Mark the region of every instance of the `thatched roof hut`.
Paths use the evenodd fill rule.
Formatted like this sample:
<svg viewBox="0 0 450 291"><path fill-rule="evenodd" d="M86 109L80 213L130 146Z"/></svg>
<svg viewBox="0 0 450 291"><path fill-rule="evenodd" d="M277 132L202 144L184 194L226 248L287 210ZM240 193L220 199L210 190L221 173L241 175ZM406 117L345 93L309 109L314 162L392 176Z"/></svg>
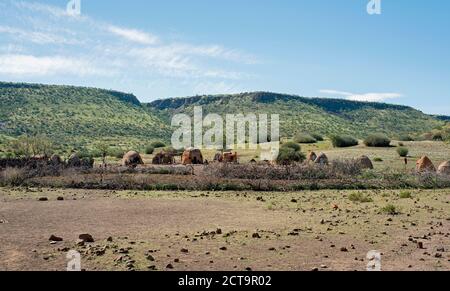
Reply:
<svg viewBox="0 0 450 291"><path fill-rule="evenodd" d="M131 151L127 153L123 156L122 163L123 166L132 167L136 167L139 165L143 165L144 163L139 153L135 151Z"/></svg>

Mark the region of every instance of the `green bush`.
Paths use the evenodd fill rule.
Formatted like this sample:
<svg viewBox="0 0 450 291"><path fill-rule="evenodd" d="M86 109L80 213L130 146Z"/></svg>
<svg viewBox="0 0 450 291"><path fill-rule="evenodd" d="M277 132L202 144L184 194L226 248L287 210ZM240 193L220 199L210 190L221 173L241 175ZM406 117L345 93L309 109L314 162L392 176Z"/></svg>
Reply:
<svg viewBox="0 0 450 291"><path fill-rule="evenodd" d="M294 141L297 143L304 144L309 144L316 143L317 141L312 135L304 133L299 133L294 137Z"/></svg>
<svg viewBox="0 0 450 291"><path fill-rule="evenodd" d="M399 212L396 207L397 206L395 206L391 204L390 204L386 206L381 209L381 212L389 215L398 215L399 213Z"/></svg>
<svg viewBox="0 0 450 291"><path fill-rule="evenodd" d="M279 154L277 158L277 163L279 164L286 165L291 164L297 162L303 162L306 158L304 154L298 151L296 151L292 148L288 147L283 147L282 149L281 147Z"/></svg>
<svg viewBox="0 0 450 291"><path fill-rule="evenodd" d="M411 199L412 197L412 196L411 192L407 191L402 191L399 195L400 198L403 199Z"/></svg>
<svg viewBox="0 0 450 291"><path fill-rule="evenodd" d="M350 147L355 146L359 144L358 140L350 136L340 136L339 135L331 137L331 139L333 146L339 148L346 147Z"/></svg>
<svg viewBox="0 0 450 291"><path fill-rule="evenodd" d="M383 159L379 157L375 157L377 158L374 158L374 162L383 162Z"/></svg>
<svg viewBox="0 0 450 291"><path fill-rule="evenodd" d="M166 147L165 143L164 143L160 141L157 141L152 143L149 145L155 149L160 148L162 148Z"/></svg>
<svg viewBox="0 0 450 291"><path fill-rule="evenodd" d="M292 149L296 152L300 152L301 151L301 147L298 143L292 142L287 142L282 145L282 149L285 148Z"/></svg>
<svg viewBox="0 0 450 291"><path fill-rule="evenodd" d="M150 155L154 153L155 149L155 148L151 146L147 146L145 149L145 153L148 155Z"/></svg>
<svg viewBox="0 0 450 291"><path fill-rule="evenodd" d="M412 141L414 141L414 138L412 136L408 135L403 135L399 137L399 141L407 142Z"/></svg>
<svg viewBox="0 0 450 291"><path fill-rule="evenodd" d="M400 157L407 157L409 153L409 149L405 147L400 147L398 148L397 149L397 153L398 153Z"/></svg>
<svg viewBox="0 0 450 291"><path fill-rule="evenodd" d="M109 150L108 155L109 156L114 157L118 159L122 159L124 155L125 154L123 150L118 148L113 148Z"/></svg>
<svg viewBox="0 0 450 291"><path fill-rule="evenodd" d="M317 133L311 133L311 136L318 141L324 141L324 137L321 135Z"/></svg>
<svg viewBox="0 0 450 291"><path fill-rule="evenodd" d="M382 134L375 134L371 135L364 140L364 144L369 147L389 147L391 142L391 141L386 135Z"/></svg>
<svg viewBox="0 0 450 291"><path fill-rule="evenodd" d="M372 202L373 202L373 199L359 192L354 192L356 193L351 193L349 196L349 200L353 202L367 203Z"/></svg>

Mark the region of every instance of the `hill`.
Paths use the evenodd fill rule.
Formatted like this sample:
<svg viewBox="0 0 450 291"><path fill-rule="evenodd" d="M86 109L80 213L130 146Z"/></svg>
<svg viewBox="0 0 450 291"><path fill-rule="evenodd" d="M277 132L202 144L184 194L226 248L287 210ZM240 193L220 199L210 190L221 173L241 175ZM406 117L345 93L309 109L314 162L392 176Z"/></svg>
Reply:
<svg viewBox="0 0 450 291"><path fill-rule="evenodd" d="M282 136L292 136L298 132L312 132L326 135L341 134L350 134L362 139L372 132L383 132L394 138L406 134L417 134L429 131L444 124L443 121L407 106L380 103L358 102L339 99L317 98L312 98L263 92L256 92L232 95L198 96L187 98L176 98L160 100L147 104L148 108L165 112L169 115L180 113L192 113L194 106L202 106L205 113L233 114L240 113L263 113L280 115L281 131Z"/></svg>
<svg viewBox="0 0 450 291"><path fill-rule="evenodd" d="M0 152L7 142L22 135L44 135L52 139L63 150L90 146L98 141L105 141L114 146L124 149L135 148L142 150L144 146L155 140L169 140L171 135L170 119L176 113L192 113L195 106L203 106L205 113L218 113L223 115L229 113L263 113L280 115L281 131L282 136L291 136L298 132L307 131L326 135L339 134L349 134L362 138L373 132L383 132L393 137L405 134L420 134L446 124L441 118L427 115L410 107L380 103L357 102L338 99L311 98L263 92L247 93L232 95L200 96L185 98L170 98L143 105L134 95L108 90L68 86L10 83L0 82Z"/></svg>
<svg viewBox="0 0 450 291"><path fill-rule="evenodd" d="M35 134L46 135L63 148L70 146L75 148L101 140L106 140L115 145L121 143L125 145L134 144L142 140L147 142L157 139L166 139L169 134L169 128L157 116L153 115L141 105L138 99L134 95L113 91L91 88L86 88L67 86L24 84L0 83L0 137L4 140L8 137L15 137L26 134L37 135Z"/></svg>

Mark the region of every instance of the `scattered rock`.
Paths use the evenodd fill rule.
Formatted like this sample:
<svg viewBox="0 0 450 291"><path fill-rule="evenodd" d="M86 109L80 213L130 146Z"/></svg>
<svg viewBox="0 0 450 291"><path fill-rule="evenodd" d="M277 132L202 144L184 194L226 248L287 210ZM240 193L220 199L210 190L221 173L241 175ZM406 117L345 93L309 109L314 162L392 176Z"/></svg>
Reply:
<svg viewBox="0 0 450 291"><path fill-rule="evenodd" d="M254 233L252 236L252 238L260 239L261 237L258 233Z"/></svg>
<svg viewBox="0 0 450 291"><path fill-rule="evenodd" d="M168 264L166 267L166 269L174 269L173 265L172 264Z"/></svg>
<svg viewBox="0 0 450 291"><path fill-rule="evenodd" d="M107 240L107 242L113 242L113 238L112 237L108 237Z"/></svg>
<svg viewBox="0 0 450 291"><path fill-rule="evenodd" d="M62 242L63 240L63 238L55 236L56 235L51 235L49 239L49 241L56 242Z"/></svg>
<svg viewBox="0 0 450 291"><path fill-rule="evenodd" d="M155 261L154 257L151 255L149 255L145 258L148 260L152 262Z"/></svg>
<svg viewBox="0 0 450 291"><path fill-rule="evenodd" d="M184 248L182 250L181 248L181 253L185 253L185 254L189 253L189 250Z"/></svg>
<svg viewBox="0 0 450 291"><path fill-rule="evenodd" d="M79 234L79 239L84 241L86 243L91 243L95 242L94 237L93 239L92 235L88 234L81 234L80 236Z"/></svg>
<svg viewBox="0 0 450 291"><path fill-rule="evenodd" d="M342 252L348 252L348 249L345 247L343 247L339 250Z"/></svg>
<svg viewBox="0 0 450 291"><path fill-rule="evenodd" d="M57 197L57 201L64 201L64 197Z"/></svg>
<svg viewBox="0 0 450 291"><path fill-rule="evenodd" d="M38 201L43 202L49 201L48 200L48 198L46 197L42 197L38 198Z"/></svg>
<svg viewBox="0 0 450 291"><path fill-rule="evenodd" d="M221 247L220 250L225 251L228 249L225 247Z"/></svg>

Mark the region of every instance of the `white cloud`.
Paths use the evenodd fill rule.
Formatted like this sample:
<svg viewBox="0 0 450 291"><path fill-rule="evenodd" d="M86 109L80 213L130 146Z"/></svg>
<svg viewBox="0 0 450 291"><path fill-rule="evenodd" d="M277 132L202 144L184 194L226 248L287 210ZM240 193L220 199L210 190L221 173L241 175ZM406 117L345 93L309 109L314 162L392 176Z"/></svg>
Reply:
<svg viewBox="0 0 450 291"><path fill-rule="evenodd" d="M14 38L23 40L28 41L39 44L75 44L80 43L72 38L66 38L55 34L43 32L35 31L29 31L18 28L11 27L7 26L0 26L0 33L8 34Z"/></svg>
<svg viewBox="0 0 450 291"><path fill-rule="evenodd" d="M160 40L156 36L137 30L118 27L118 26L111 25L107 27L108 31L116 35L133 42L149 45L155 44Z"/></svg>
<svg viewBox="0 0 450 291"><path fill-rule="evenodd" d="M20 55L9 54L5 55L0 55L0 74L20 76L28 75L39 76L58 75L63 74L81 76L90 76L95 75L110 76L114 73L108 70L100 69L90 62L86 60L73 58L68 58L57 56L50 56L38 57L30 55Z"/></svg>
<svg viewBox="0 0 450 291"><path fill-rule="evenodd" d="M8 20L0 28L0 33L9 34L9 48L19 45L24 49L19 51L9 50L0 51L0 73L5 74L35 76L66 74L81 76L89 75L116 76L115 80L129 78L141 80L160 77L169 78L178 82L185 80L197 82L226 89L224 80L237 80L255 76L240 71L242 66L255 64L260 61L255 57L235 49L216 44L198 44L178 42L137 29L123 27L94 19L83 12L81 16L69 16L63 6L59 7L32 2L11 0L12 8L4 13ZM38 47L34 44L43 45Z"/></svg>
<svg viewBox="0 0 450 291"><path fill-rule="evenodd" d="M390 99L394 99L402 97L404 95L397 93L372 93L356 94L348 92L341 91L335 90L323 89L318 92L329 95L336 95L343 96L348 100L356 101L375 102L382 102Z"/></svg>

